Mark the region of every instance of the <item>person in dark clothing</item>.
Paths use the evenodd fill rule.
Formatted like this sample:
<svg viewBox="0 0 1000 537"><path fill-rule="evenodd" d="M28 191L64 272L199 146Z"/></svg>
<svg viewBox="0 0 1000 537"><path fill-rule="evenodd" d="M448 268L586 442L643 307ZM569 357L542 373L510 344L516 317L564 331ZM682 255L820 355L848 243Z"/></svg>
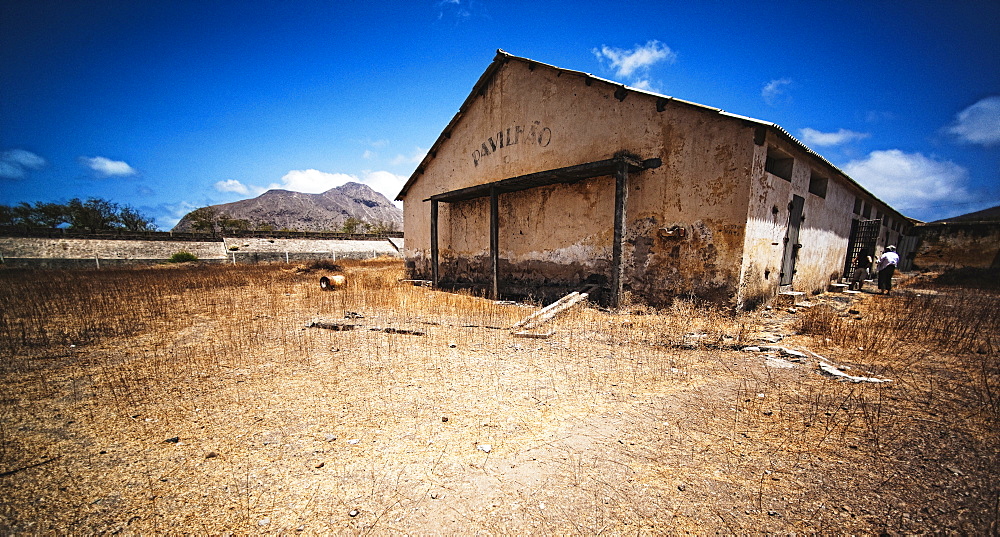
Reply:
<svg viewBox="0 0 1000 537"><path fill-rule="evenodd" d="M861 290L865 280L869 278L870 270L874 262L873 257L874 253L870 250L866 250L861 253L854 261L855 268L850 283L849 289L854 290Z"/></svg>

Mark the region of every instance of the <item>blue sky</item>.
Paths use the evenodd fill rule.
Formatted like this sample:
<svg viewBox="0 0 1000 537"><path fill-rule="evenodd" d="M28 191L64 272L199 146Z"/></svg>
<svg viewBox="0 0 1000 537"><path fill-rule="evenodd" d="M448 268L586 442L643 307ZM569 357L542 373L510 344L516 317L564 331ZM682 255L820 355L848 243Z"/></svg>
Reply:
<svg viewBox="0 0 1000 537"><path fill-rule="evenodd" d="M351 180L367 183L391 199L455 112L500 47L510 53L779 124L907 216L931 221L1000 204L1000 2L843 1L839 2L604 1L484 0L308 1L6 0L0 3L0 204L101 197L138 208L166 230L192 208L252 197L271 187L318 193Z"/></svg>

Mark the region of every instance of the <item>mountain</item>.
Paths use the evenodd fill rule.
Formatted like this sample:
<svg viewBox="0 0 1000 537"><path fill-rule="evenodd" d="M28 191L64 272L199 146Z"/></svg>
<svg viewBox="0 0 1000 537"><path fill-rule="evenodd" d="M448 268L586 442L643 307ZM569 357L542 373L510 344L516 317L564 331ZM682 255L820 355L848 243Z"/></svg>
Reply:
<svg viewBox="0 0 1000 537"><path fill-rule="evenodd" d="M393 230L402 230L403 212L383 195L360 183L350 182L319 194L309 194L277 189L268 191L255 198L201 208L185 215L172 230L180 232L187 231L209 230L214 228L247 226L251 229L270 228L277 230L316 231L340 231L345 221L351 217L372 226L391 225ZM366 230L362 225L357 232Z"/></svg>

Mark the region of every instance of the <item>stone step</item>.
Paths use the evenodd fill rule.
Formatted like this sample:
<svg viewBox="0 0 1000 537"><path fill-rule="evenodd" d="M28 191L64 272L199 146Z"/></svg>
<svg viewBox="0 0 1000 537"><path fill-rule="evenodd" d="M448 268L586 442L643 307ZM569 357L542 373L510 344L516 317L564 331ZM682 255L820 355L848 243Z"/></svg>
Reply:
<svg viewBox="0 0 1000 537"><path fill-rule="evenodd" d="M794 306L804 299L806 293L794 291L787 291L779 293L776 297L775 300L777 306Z"/></svg>
<svg viewBox="0 0 1000 537"><path fill-rule="evenodd" d="M850 286L849 284L839 283L831 283L827 289L831 292L845 292Z"/></svg>

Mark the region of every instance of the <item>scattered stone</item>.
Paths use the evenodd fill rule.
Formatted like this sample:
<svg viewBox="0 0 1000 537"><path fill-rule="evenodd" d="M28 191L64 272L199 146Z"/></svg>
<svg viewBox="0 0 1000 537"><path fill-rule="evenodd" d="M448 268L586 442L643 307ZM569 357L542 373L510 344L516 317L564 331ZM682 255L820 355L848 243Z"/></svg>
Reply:
<svg viewBox="0 0 1000 537"><path fill-rule="evenodd" d="M355 517L360 513L359 510L355 509L354 509L348 512L350 517Z"/></svg>
<svg viewBox="0 0 1000 537"><path fill-rule="evenodd" d="M270 523L270 519L266 517L257 522L258 525L261 526L265 526L269 524Z"/></svg>
<svg viewBox="0 0 1000 537"><path fill-rule="evenodd" d="M326 434L325 436L325 440L328 442L336 441L337 440L337 436L332 434Z"/></svg>
<svg viewBox="0 0 1000 537"><path fill-rule="evenodd" d="M175 437L168 438L163 442L166 443L172 443L176 444L180 441L179 437L175 436Z"/></svg>
<svg viewBox="0 0 1000 537"><path fill-rule="evenodd" d="M450 348L456 348L457 346L457 344L455 343L449 343L448 346Z"/></svg>
<svg viewBox="0 0 1000 537"><path fill-rule="evenodd" d="M443 423L447 423L449 420L449 418L447 416L443 416L441 419L441 420Z"/></svg>
<svg viewBox="0 0 1000 537"><path fill-rule="evenodd" d="M748 346L743 348L740 350L747 352L761 352L761 348L756 346Z"/></svg>
<svg viewBox="0 0 1000 537"><path fill-rule="evenodd" d="M218 454L214 451L209 451L205 456L206 459L209 459L218 457Z"/></svg>
<svg viewBox="0 0 1000 537"><path fill-rule="evenodd" d="M787 311L788 313L792 313L793 314L798 312L799 311L795 308L788 308Z"/></svg>
<svg viewBox="0 0 1000 537"><path fill-rule="evenodd" d="M431 500L432 499L439 499L443 496L439 493L433 492L434 493L430 493Z"/></svg>
<svg viewBox="0 0 1000 537"><path fill-rule="evenodd" d="M315 464L315 468L320 469L318 468L322 468L325 466L325 462L321 462L316 465Z"/></svg>
<svg viewBox="0 0 1000 537"><path fill-rule="evenodd" d="M774 368L795 368L796 365L784 359L771 356L768 356L765 362L766 366Z"/></svg>
<svg viewBox="0 0 1000 537"><path fill-rule="evenodd" d="M884 379L869 377L857 376L853 376L843 372L838 368L821 360L817 363L821 372L838 378L852 382L859 383L865 382L870 383L882 383L891 382L891 379Z"/></svg>
<svg viewBox="0 0 1000 537"><path fill-rule="evenodd" d="M771 510L769 510L768 513L769 516L776 517L780 516L780 515L777 511Z"/></svg>
<svg viewBox="0 0 1000 537"><path fill-rule="evenodd" d="M686 490L686 486L685 484L681 484L677 486L678 490L682 492Z"/></svg>
<svg viewBox="0 0 1000 537"><path fill-rule="evenodd" d="M781 353L786 356L791 357L795 360L802 360L808 357L806 354L802 352L786 348L782 348Z"/></svg>
<svg viewBox="0 0 1000 537"><path fill-rule="evenodd" d="M348 444L355 445L359 443L360 441L360 439L351 439L347 441Z"/></svg>
<svg viewBox="0 0 1000 537"><path fill-rule="evenodd" d="M492 449L492 445L490 444L477 444L477 449L486 453L490 453Z"/></svg>

